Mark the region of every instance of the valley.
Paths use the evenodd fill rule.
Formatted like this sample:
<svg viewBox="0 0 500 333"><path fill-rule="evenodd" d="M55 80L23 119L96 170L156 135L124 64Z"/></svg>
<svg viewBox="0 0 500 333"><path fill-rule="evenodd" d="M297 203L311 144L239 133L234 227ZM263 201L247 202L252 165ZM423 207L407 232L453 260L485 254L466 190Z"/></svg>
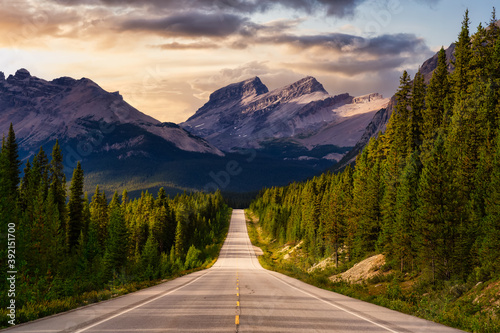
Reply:
<svg viewBox="0 0 500 333"><path fill-rule="evenodd" d="M0 132L4 135L0 152L0 267L0 327L7 332L136 332L140 331L233 332L449 332L496 333L500 331L500 24L493 7L490 20L470 29L475 18L465 9L456 42L445 36L457 9L445 1L377 2L365 1L188 1L180 5L175 1L40 1L54 13L43 11L33 1L1 5L2 56L8 56L0 74ZM478 0L474 9L478 10L489 0Z"/></svg>

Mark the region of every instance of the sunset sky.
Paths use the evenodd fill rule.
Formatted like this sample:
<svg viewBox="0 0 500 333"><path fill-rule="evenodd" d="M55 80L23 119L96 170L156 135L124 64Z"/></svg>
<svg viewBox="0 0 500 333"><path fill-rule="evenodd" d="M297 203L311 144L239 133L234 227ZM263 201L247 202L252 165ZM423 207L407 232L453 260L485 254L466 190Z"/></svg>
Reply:
<svg viewBox="0 0 500 333"><path fill-rule="evenodd" d="M446 47L457 39L465 9L469 7L473 33L479 24L489 22L495 1L485 0L382 0L281 0L273 1L251 0L81 0L0 0L0 70L8 76L20 68L27 68L33 75L49 80L63 76L90 78L108 91L119 91L129 103L141 111L162 121L183 122L207 101L210 93L225 85L258 75L271 90L310 75L316 77L331 95L347 92L355 96L378 91L388 98L396 91L399 76L405 68L414 74L419 65L442 46Z"/></svg>

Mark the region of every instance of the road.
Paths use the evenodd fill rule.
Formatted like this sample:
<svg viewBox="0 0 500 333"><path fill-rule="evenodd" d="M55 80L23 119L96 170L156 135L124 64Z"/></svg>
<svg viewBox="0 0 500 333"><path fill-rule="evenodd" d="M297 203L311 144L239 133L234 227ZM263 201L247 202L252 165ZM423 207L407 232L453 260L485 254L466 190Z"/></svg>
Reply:
<svg viewBox="0 0 500 333"><path fill-rule="evenodd" d="M347 332L400 332L451 333L460 331L317 288L281 274L263 269L257 260L248 236L243 210L234 210L228 235L218 260L212 268L187 275L159 285L117 298L7 329L6 332L74 332L78 333L141 332Z"/></svg>

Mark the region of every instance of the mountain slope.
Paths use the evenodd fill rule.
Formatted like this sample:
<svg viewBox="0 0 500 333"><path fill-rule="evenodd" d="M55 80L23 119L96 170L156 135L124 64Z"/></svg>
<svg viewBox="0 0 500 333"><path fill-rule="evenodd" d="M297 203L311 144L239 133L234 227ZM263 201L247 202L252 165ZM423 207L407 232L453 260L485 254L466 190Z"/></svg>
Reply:
<svg viewBox="0 0 500 333"><path fill-rule="evenodd" d="M269 91L258 77L224 87L211 94L209 101L185 122L180 124L185 129L203 138L223 151L232 151L244 148L263 148L270 143L284 142L310 150L316 147L327 145L341 147L352 147L358 140L374 113L385 106L389 101L377 93L358 97L353 97L346 93L334 96L329 95L322 85L314 77L307 77L285 87Z"/></svg>
<svg viewBox="0 0 500 333"><path fill-rule="evenodd" d="M120 151L127 147L127 154L134 154L134 148L139 148L147 136L154 137L165 144L185 151L223 155L220 151L203 140L192 136L175 124L163 123L140 112L125 102L119 92L111 93L106 92L91 80L84 78L77 80L67 77L58 78L49 82L30 75L27 70L21 69L6 79L2 73L0 77L0 132L5 134L11 121L15 126L16 133L23 150L32 153L42 146L57 139L66 142L78 140L78 146L74 149L84 151L92 146L92 151ZM127 125L131 134L120 138L114 134L115 141L103 143L103 137L110 137L117 128Z"/></svg>

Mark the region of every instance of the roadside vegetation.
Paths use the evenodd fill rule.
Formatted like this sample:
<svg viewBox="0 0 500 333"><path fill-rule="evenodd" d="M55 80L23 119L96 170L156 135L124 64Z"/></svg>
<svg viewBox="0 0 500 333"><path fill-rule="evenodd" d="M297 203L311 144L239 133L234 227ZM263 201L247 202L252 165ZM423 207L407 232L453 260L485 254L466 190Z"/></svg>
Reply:
<svg viewBox="0 0 500 333"><path fill-rule="evenodd" d="M493 333L500 332L500 279L492 279L483 283L465 283L458 281L447 281L439 285L427 284L421 276L408 274L404 274L390 267L386 262L381 265L368 265L364 264L367 260L362 260L358 262L343 262L336 268L334 258L329 257L316 261L307 255L303 247L303 242L282 244L263 230L256 216L251 212L246 210L248 230L252 244L261 248L264 254L259 257L259 261L264 268L282 273L323 289L332 291L408 314L470 332ZM360 274L354 282L336 277L342 273L351 270L355 264L364 265L364 269L371 274Z"/></svg>
<svg viewBox="0 0 500 333"><path fill-rule="evenodd" d="M213 194L198 193L177 195L173 198L168 197L163 189L159 190L156 197L146 191L137 199L129 200L126 190L120 197L116 191L110 200L97 186L91 198L84 192L84 172L79 162L74 171L68 194L63 169L63 158L60 147L56 142L50 160L42 148L32 159L27 162L21 179L15 134L11 126L8 136L3 142L0 154L0 219L3 236L8 231L9 237L2 237L0 256L2 271L0 273L2 290L13 290L1 293L0 300L1 327L9 326L132 292L199 269L209 267L215 262L228 230L231 209L226 205L220 191ZM7 308L15 301L15 312ZM15 279L8 280L13 275Z"/></svg>
<svg viewBox="0 0 500 333"><path fill-rule="evenodd" d="M385 133L373 138L357 158L355 168L348 167L339 174L326 173L307 181L263 190L250 206L259 224L267 255L261 259L264 265L291 273L329 288L405 312L474 332L500 332L500 216L500 30L494 11L490 23L485 27L480 25L474 34L470 34L468 12L466 12L455 48L454 59L446 59L444 48L439 52L437 65L428 85L419 71L412 79L407 72L403 72L395 99L395 105ZM328 277L344 271L365 259L383 253L385 263L380 270L385 273L353 285L344 281L333 283ZM290 260L282 258L279 251L285 246L299 246L300 250ZM334 263L332 268L307 273L307 269L327 258Z"/></svg>

